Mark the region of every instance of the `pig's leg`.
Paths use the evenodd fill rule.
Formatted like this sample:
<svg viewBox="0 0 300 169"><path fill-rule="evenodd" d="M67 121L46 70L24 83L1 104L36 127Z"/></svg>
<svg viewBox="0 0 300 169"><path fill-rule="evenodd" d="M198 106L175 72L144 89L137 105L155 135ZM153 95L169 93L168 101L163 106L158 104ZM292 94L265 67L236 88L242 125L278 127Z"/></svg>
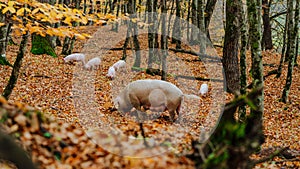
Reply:
<svg viewBox="0 0 300 169"><path fill-rule="evenodd" d="M141 106L142 106L139 99L136 95L132 94L129 94L130 101L132 106L136 109L137 116L137 120L140 122L141 122L143 118L142 117L142 111Z"/></svg>
<svg viewBox="0 0 300 169"><path fill-rule="evenodd" d="M175 113L177 106L173 103L168 103L167 108L169 112L170 120L170 121L174 122L172 121L175 121Z"/></svg>

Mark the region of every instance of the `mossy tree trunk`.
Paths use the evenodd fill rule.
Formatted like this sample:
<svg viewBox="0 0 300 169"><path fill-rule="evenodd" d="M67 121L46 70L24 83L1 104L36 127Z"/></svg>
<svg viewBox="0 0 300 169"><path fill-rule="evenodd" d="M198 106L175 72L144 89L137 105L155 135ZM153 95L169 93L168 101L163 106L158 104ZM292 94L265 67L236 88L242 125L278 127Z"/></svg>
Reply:
<svg viewBox="0 0 300 169"><path fill-rule="evenodd" d="M237 97L232 101L226 104L225 108L222 116L217 127L212 135L204 143L200 144L199 142L195 141L192 142L192 146L193 154L187 156L196 162L196 168L207 169L252 169L255 163L248 157L257 150L255 145L260 145L261 142L259 137L256 135L261 131L257 130L257 123L252 123L255 116L250 115L244 122L239 122L234 119L234 115L238 107L252 101L262 92L262 88L253 89L253 90L245 95L241 95Z"/></svg>
<svg viewBox="0 0 300 169"><path fill-rule="evenodd" d="M286 46L285 61L287 62L292 59L293 56L290 56L291 53L293 53L293 48L292 44L294 40L293 38L294 38L293 32L294 26L294 0L287 0L287 32L287 41Z"/></svg>
<svg viewBox="0 0 300 169"><path fill-rule="evenodd" d="M238 0L227 0L226 3L226 21L225 36L223 52L223 57L222 61L225 73L227 89L227 91L231 93L238 94L240 90L240 80L238 58L238 51L240 32L239 34L238 14L239 16L238 9Z"/></svg>
<svg viewBox="0 0 300 169"><path fill-rule="evenodd" d="M245 16L246 14L244 8L244 4L243 6L242 0L239 0L238 3L239 13L238 18L239 16L240 28L241 37L240 58L240 93L242 94L246 94L247 79L247 75L246 73L247 69L246 60L246 54L248 38L246 20ZM244 121L246 118L246 107L245 105L241 105L239 108L239 120Z"/></svg>
<svg viewBox="0 0 300 169"><path fill-rule="evenodd" d="M260 0L248 0L247 3L248 10L249 32L249 36L250 42L249 40L251 50L252 68L252 78L253 88L263 88L264 84L263 77L263 67L261 49L261 20L262 20L260 12L262 7ZM247 119L249 124L253 125L251 129L245 128L251 133L255 133L251 137L255 138L256 141L251 143L253 150L259 148L264 141L263 128L263 124L262 120L264 108L264 93L262 89L252 103L256 106L256 109L251 108L251 118Z"/></svg>
<svg viewBox="0 0 300 169"><path fill-rule="evenodd" d="M288 101L288 97L290 89L292 82L292 78L294 65L297 52L296 49L296 38L298 34L299 14L299 0L298 0L296 4L295 10L294 21L296 22L291 23L290 21L290 24L294 25L293 29L289 29L290 32L290 36L289 40L290 44L289 57L290 57L288 67L288 71L286 81L286 83L282 94L281 101L285 103ZM293 2L292 0L288 0L288 5L289 5L293 6Z"/></svg>

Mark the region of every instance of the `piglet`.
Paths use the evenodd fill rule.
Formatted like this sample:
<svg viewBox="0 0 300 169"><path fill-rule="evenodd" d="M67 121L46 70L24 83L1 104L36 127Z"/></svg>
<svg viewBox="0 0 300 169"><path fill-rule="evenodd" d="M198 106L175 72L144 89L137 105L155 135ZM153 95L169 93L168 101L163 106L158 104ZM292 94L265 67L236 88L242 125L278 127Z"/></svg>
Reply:
<svg viewBox="0 0 300 169"><path fill-rule="evenodd" d="M123 70L126 68L126 62L124 60L121 60L117 61L117 62L113 64L113 66L116 71Z"/></svg>
<svg viewBox="0 0 300 169"><path fill-rule="evenodd" d="M70 61L81 61L84 66L85 62L85 55L81 53L74 53L69 55L64 58L64 62L66 63Z"/></svg>
<svg viewBox="0 0 300 169"><path fill-rule="evenodd" d="M198 93L202 95L205 95L208 91L208 85L204 83L205 84L202 84Z"/></svg>
<svg viewBox="0 0 300 169"><path fill-rule="evenodd" d="M112 79L116 76L115 68L112 66L110 68L109 66L108 72L106 76Z"/></svg>
<svg viewBox="0 0 300 169"><path fill-rule="evenodd" d="M84 66L85 69L90 69L88 70L92 69L96 69L99 68L101 62L100 58L96 57L92 59L87 62Z"/></svg>

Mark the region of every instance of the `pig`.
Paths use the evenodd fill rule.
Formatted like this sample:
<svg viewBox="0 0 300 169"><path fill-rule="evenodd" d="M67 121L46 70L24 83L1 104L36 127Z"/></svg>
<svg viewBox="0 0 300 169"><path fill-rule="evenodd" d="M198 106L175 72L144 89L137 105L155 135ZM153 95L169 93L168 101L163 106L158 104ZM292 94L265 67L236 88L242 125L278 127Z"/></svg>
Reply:
<svg viewBox="0 0 300 169"><path fill-rule="evenodd" d="M64 58L64 62L66 63L70 61L81 61L84 66L85 62L85 55L81 53L74 53L69 55Z"/></svg>
<svg viewBox="0 0 300 169"><path fill-rule="evenodd" d="M110 68L109 66L108 72L106 76L112 79L116 76L115 69L112 65Z"/></svg>
<svg viewBox="0 0 300 169"><path fill-rule="evenodd" d="M92 59L87 62L84 66L85 69L95 69L99 68L101 62L100 58L96 57Z"/></svg>
<svg viewBox="0 0 300 169"><path fill-rule="evenodd" d="M205 95L208 91L208 85L204 83L205 84L202 84L198 93L202 95Z"/></svg>
<svg viewBox="0 0 300 169"><path fill-rule="evenodd" d="M113 68L114 67L116 71L124 70L126 67L126 62L124 60L121 60L117 61L117 62L113 64Z"/></svg>
<svg viewBox="0 0 300 169"><path fill-rule="evenodd" d="M171 121L175 121L175 114L179 116L180 107L183 100L183 92L172 83L160 80L155 80L147 79L145 80L139 80L129 83L119 94L115 99L114 102L118 110L124 113L129 111L133 108L137 109L137 110L141 111L141 106L145 109L156 110L161 112L167 110L169 111Z"/></svg>

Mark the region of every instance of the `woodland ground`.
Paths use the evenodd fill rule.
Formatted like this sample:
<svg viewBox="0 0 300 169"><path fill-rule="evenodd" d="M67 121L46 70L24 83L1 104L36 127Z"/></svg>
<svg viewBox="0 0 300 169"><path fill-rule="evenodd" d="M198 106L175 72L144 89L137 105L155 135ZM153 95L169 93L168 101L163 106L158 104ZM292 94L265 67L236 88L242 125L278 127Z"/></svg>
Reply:
<svg viewBox="0 0 300 169"><path fill-rule="evenodd" d="M193 162L179 154L189 153L191 141L199 135L186 134L181 137L180 144L172 147L177 151L171 151L160 156L156 156L151 158L139 159L121 157L108 152L92 142L84 133L80 124L81 118L86 118L87 122L93 123L89 118L78 115L74 106L74 91L72 91L72 82L74 67L81 63L70 64L66 64L62 61L63 56L54 59L50 56L42 55L37 56L27 52L23 62L20 75L16 86L10 98L9 102L13 103L30 105L40 110L50 116L52 120L48 121L45 125L48 131L60 138L69 140L67 148L61 146L61 149L53 148L60 152L60 161L54 158L55 154L53 150L45 149L46 144L51 144L56 145L55 140L50 141L44 138L37 138L35 132L29 132L30 136L28 136L28 131L18 129L23 135L21 141L25 147L30 147L34 160L40 164L43 168L70 168L71 165L74 168L108 168L112 166L116 168L163 168L167 165L172 168L193 168ZM294 67L293 80L289 97L289 102L286 104L279 102L285 82L287 67L285 64L282 76L278 79L273 75L266 78L264 89L265 99L264 124L264 131L266 138L261 151L253 156L253 158L258 158L270 155L274 151L279 148L289 147L297 157L290 160L283 157L275 157L271 160L257 165L255 168L300 168L300 83L300 66ZM109 67L121 58L122 54L121 50L109 51L106 55L102 57L102 63L101 68L97 71L95 85L96 101L99 106L99 110L102 114L101 119L108 122L113 118L116 125L123 132L128 135L138 136L140 132L138 124L131 120L125 121L117 111L112 111L111 85L112 81L105 76ZM214 100L210 95L201 98L199 117L193 125L184 129L188 129L192 134L194 131L204 119L202 118L208 114L210 106ZM280 58L280 54L270 51L263 52L264 72L266 74L270 71L277 68ZM168 130L169 123L160 118L154 125L144 125L146 136L168 137L159 132L163 129ZM9 78L11 68L6 66L0 66L0 92L2 92ZM203 67L202 62L185 62L196 76L207 77L208 75L202 71ZM18 51L18 46L12 45L8 47L7 58L12 64ZM81 52L83 45L86 41L76 41L73 53ZM144 73L139 73L135 78L139 79L152 78L160 79L160 76L151 76ZM82 32L93 34L97 29L97 27L90 27L86 28L82 28ZM141 36L140 42L142 48L146 48L147 44L146 36ZM195 57L184 54L177 53L180 58L191 59L195 59ZM216 49L220 57L222 54L222 49ZM225 99L229 100L233 97L227 94ZM199 81L197 85L198 89L203 82ZM169 78L171 82L176 83L175 79ZM250 63L250 55L248 52L248 63ZM14 38L15 43L21 39ZM121 43L115 47L123 47ZM58 48L56 53L60 53L60 48ZM30 49L29 43L26 50ZM298 63L300 63L300 57L298 57ZM17 121L16 119L16 124L20 125ZM132 51L128 50L128 54Z"/></svg>

